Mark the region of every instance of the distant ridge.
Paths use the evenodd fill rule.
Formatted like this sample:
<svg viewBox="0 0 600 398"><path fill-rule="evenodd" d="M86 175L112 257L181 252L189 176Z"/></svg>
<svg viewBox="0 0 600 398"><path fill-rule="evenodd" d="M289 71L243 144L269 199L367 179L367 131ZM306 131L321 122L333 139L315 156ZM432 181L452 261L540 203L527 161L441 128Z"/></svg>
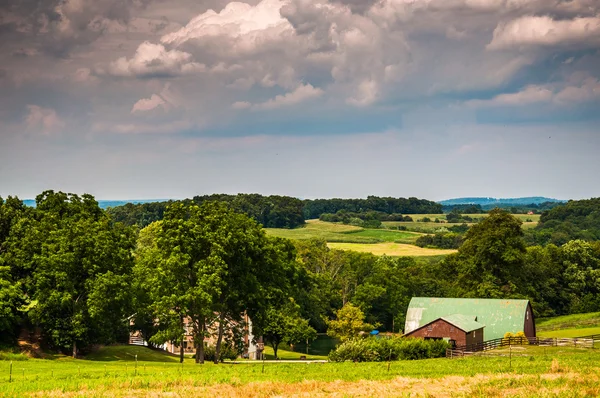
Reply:
<svg viewBox="0 0 600 398"><path fill-rule="evenodd" d="M172 199L141 199L139 200L97 200L100 208L105 209L109 207L113 207L120 206L130 203L135 204L140 204L154 202L166 202ZM34 199L26 199L22 201L26 206L35 207L36 203Z"/></svg>
<svg viewBox="0 0 600 398"><path fill-rule="evenodd" d="M482 206L499 204L510 205L522 205L539 204L547 202L560 203L564 203L568 201L544 197L539 197L506 198L480 197L467 197L444 200L437 202L445 206L460 205L480 205Z"/></svg>

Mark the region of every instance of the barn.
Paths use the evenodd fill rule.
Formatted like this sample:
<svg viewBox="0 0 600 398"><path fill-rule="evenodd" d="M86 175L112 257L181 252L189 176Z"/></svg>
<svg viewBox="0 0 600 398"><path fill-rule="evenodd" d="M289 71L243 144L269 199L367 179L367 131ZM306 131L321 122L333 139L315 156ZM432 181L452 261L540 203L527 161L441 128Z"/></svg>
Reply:
<svg viewBox="0 0 600 398"><path fill-rule="evenodd" d="M474 344L483 342L483 331L484 325L476 321L474 316L466 316L457 314L441 317L414 330L404 335L407 337L418 337L426 339L445 339L454 346L461 346Z"/></svg>
<svg viewBox="0 0 600 398"><path fill-rule="evenodd" d="M524 332L527 337L536 337L534 317L529 300L495 299L454 298L437 298L415 297L410 301L406 316L405 331L406 336L430 338L443 338L456 341L456 345L469 344L503 337L508 332L513 333Z"/></svg>

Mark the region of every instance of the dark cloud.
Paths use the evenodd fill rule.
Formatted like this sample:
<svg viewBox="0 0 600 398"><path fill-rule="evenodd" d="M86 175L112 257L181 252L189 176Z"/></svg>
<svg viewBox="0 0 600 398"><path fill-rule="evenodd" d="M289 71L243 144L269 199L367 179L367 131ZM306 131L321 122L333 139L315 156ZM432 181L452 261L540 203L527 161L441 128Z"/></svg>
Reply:
<svg viewBox="0 0 600 398"><path fill-rule="evenodd" d="M40 48L46 53L59 57L65 57L69 55L73 48L87 45L98 39L109 28L111 23L127 24L132 16L134 11L142 9L152 0L84 0L76 2L61 0L4 0L0 6L0 31L4 37L16 38L24 41L33 40L41 44Z"/></svg>

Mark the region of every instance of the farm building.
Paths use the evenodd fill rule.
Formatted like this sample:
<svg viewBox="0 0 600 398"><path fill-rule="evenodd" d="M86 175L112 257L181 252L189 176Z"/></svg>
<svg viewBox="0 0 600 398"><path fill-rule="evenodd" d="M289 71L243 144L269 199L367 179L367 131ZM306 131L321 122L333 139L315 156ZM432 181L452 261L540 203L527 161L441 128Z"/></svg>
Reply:
<svg viewBox="0 0 600 398"><path fill-rule="evenodd" d="M405 336L432 338L443 338L455 341L456 345L470 344L503 337L508 332L513 333L524 332L527 337L535 337L536 333L533 313L529 300L486 299L454 298L430 298L416 297L411 299L406 315Z"/></svg>
<svg viewBox="0 0 600 398"><path fill-rule="evenodd" d="M458 346L469 345L483 342L483 331L484 325L476 321L474 316L466 316L458 314L445 316L432 321L406 334L409 337L418 337L426 339L446 339L454 346Z"/></svg>

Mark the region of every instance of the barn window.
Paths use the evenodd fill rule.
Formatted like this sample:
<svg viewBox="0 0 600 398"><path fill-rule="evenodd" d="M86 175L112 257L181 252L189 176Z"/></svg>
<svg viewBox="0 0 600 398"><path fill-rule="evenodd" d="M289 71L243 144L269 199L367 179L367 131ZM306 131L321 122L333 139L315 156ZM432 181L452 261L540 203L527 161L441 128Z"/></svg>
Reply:
<svg viewBox="0 0 600 398"><path fill-rule="evenodd" d="M430 326L427 326L427 331L432 331L432 325L428 325Z"/></svg>
<svg viewBox="0 0 600 398"><path fill-rule="evenodd" d="M526 314L526 320L529 320L529 312L527 309Z"/></svg>
<svg viewBox="0 0 600 398"><path fill-rule="evenodd" d="M476 331L473 331L473 337L476 337Z"/></svg>
<svg viewBox="0 0 600 398"><path fill-rule="evenodd" d="M454 328L455 329L452 325L450 328L450 332L454 332Z"/></svg>

